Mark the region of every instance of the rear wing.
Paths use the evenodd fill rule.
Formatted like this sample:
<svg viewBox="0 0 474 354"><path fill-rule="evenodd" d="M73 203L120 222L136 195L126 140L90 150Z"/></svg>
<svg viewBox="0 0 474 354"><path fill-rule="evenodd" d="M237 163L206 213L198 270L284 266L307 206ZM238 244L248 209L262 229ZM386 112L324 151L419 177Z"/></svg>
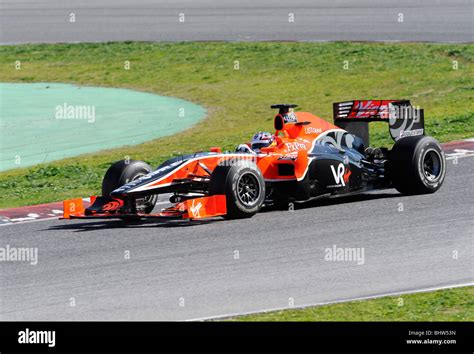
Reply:
<svg viewBox="0 0 474 354"><path fill-rule="evenodd" d="M369 132L368 123L375 121L384 121L388 123L390 136L396 141L404 137L424 134L424 110L418 107L412 106L409 100L354 100L334 103L333 108L334 124L358 136L363 139L365 144L369 146Z"/></svg>

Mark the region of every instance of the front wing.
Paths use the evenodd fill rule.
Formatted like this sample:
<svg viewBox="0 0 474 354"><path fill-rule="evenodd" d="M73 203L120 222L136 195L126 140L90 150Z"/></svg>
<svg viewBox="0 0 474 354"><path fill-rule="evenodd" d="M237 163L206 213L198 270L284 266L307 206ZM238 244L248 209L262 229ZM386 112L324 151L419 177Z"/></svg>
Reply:
<svg viewBox="0 0 474 354"><path fill-rule="evenodd" d="M177 203L170 207L163 209L158 213L149 214L141 213L126 213L122 212L124 204L124 201L118 198L98 196L92 196L90 205L86 207L82 198L67 200L63 201L63 219L91 219L132 218L183 219L194 220L226 215L226 195L214 195L212 196L207 196L190 199Z"/></svg>

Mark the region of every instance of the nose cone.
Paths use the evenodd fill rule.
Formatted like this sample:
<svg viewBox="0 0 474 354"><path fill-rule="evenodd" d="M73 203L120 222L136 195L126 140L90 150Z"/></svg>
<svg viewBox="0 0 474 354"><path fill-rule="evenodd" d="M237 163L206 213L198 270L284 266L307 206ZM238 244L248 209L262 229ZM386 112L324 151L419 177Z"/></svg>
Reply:
<svg viewBox="0 0 474 354"><path fill-rule="evenodd" d="M149 183L151 178L147 178L148 175L147 175L132 181L112 191L110 194L113 197L125 197L129 195L135 190L139 187Z"/></svg>
<svg viewBox="0 0 474 354"><path fill-rule="evenodd" d="M126 192L125 192L120 188L118 189L117 189L111 192L110 195L112 197L117 197L119 198L124 197L126 196Z"/></svg>

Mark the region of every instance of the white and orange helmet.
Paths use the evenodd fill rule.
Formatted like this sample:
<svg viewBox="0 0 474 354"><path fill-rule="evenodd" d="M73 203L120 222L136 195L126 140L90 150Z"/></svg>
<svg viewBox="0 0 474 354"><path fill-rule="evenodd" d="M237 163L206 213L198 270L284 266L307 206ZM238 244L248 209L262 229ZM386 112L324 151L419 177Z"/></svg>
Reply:
<svg viewBox="0 0 474 354"><path fill-rule="evenodd" d="M264 147L267 147L271 145L275 140L274 136L271 133L267 132L257 132L253 137L251 142L251 146L252 150L257 151Z"/></svg>

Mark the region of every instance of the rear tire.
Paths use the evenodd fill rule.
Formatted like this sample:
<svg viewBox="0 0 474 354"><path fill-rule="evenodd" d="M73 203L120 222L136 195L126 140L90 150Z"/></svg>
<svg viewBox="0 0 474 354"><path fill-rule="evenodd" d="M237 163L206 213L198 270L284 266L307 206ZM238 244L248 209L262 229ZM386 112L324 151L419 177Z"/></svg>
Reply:
<svg viewBox="0 0 474 354"><path fill-rule="evenodd" d="M404 194L420 194L433 193L439 189L444 181L446 170L446 162L444 153L440 145L436 139L426 136L412 136L398 140L391 151L390 156L389 170L392 183L397 190Z"/></svg>
<svg viewBox="0 0 474 354"><path fill-rule="evenodd" d="M151 172L152 170L151 166L142 161L134 160L120 160L112 165L107 171L103 179L102 186L102 196L109 196L112 191L134 180ZM151 213L157 200L158 195L152 195L137 199L137 205L139 202L141 207L145 213Z"/></svg>
<svg viewBox="0 0 474 354"><path fill-rule="evenodd" d="M255 164L245 161L240 161L232 166L217 166L214 170L211 176L210 187L210 191L211 195L224 194L226 198L227 213L225 217L229 219L238 219L251 217L261 209L265 198L265 184L264 179L259 169Z"/></svg>

